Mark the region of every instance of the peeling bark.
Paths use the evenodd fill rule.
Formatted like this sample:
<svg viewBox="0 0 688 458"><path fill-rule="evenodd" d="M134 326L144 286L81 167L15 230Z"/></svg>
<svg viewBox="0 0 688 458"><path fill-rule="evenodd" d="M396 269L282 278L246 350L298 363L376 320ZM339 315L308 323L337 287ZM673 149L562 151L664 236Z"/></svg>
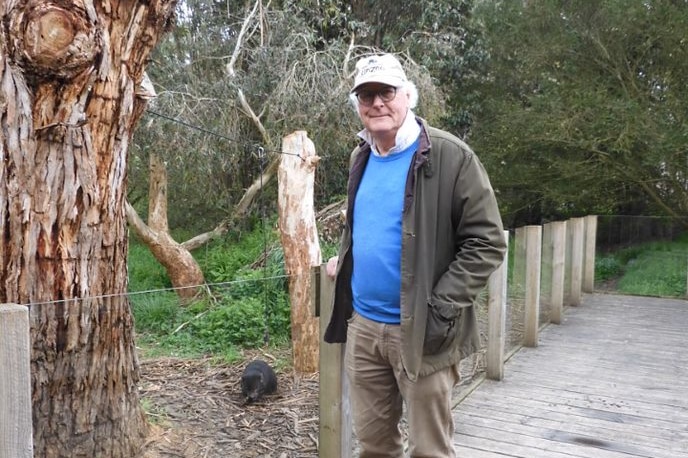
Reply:
<svg viewBox="0 0 688 458"><path fill-rule="evenodd" d="M318 370L319 341L319 321L312 312L311 295L311 267L321 265L321 256L314 207L314 194L315 168L320 158L315 155L315 147L304 131L298 131L284 138L283 147L287 154L283 156L278 171L279 195L278 194L280 235L284 251L285 267L289 280L294 368L301 372L314 372Z"/></svg>
<svg viewBox="0 0 688 458"><path fill-rule="evenodd" d="M134 93L142 80L145 61L162 32L171 26L175 1L7 0L0 2L0 210L0 301L30 305L32 353L32 391L35 457L136 457L147 430L137 393L138 369L133 338L133 325L127 297L127 230L125 222L126 164L131 133L145 105Z"/></svg>

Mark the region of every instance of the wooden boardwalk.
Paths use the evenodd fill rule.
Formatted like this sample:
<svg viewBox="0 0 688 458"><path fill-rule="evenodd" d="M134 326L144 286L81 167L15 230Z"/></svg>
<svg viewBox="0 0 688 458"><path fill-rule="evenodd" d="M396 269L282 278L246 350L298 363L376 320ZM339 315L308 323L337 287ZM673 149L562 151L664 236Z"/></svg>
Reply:
<svg viewBox="0 0 688 458"><path fill-rule="evenodd" d="M540 335L538 348L523 348L506 363L504 381L485 381L455 408L455 449L459 458L688 458L688 301L594 294L584 296L582 306L567 309L562 325L549 325Z"/></svg>

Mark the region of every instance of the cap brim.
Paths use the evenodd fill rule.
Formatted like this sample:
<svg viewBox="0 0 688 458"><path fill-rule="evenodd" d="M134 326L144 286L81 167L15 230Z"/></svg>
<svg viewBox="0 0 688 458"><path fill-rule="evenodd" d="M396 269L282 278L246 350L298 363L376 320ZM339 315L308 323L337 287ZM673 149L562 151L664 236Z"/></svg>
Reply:
<svg viewBox="0 0 688 458"><path fill-rule="evenodd" d="M355 86L351 89L351 93L355 92L359 87L365 84L372 83L383 84L394 87L398 88L402 86L405 82L405 80L395 77L384 77L374 76L369 78L364 78L360 80L355 82Z"/></svg>

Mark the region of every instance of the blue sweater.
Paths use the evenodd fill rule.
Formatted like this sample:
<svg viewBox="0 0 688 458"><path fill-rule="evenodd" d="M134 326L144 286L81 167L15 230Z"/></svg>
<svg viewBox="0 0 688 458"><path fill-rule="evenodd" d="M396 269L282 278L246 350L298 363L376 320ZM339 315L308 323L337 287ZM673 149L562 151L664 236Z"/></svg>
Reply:
<svg viewBox="0 0 688 458"><path fill-rule="evenodd" d="M418 147L419 141L417 140L404 150L385 157L371 155L356 194L353 219L353 273L352 280L353 308L361 315L371 320L384 323L400 324L400 310L402 218L405 184L413 156Z"/></svg>

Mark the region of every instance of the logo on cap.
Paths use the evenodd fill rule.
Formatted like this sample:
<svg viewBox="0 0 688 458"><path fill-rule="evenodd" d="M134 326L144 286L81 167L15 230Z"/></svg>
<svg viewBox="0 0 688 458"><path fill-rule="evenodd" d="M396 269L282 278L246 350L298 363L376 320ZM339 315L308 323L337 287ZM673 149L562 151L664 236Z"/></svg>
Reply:
<svg viewBox="0 0 688 458"><path fill-rule="evenodd" d="M357 72L352 91L362 84L375 82L396 87L400 87L407 81L405 73L399 61L391 54L382 54L384 55L366 57L358 61L357 66Z"/></svg>

